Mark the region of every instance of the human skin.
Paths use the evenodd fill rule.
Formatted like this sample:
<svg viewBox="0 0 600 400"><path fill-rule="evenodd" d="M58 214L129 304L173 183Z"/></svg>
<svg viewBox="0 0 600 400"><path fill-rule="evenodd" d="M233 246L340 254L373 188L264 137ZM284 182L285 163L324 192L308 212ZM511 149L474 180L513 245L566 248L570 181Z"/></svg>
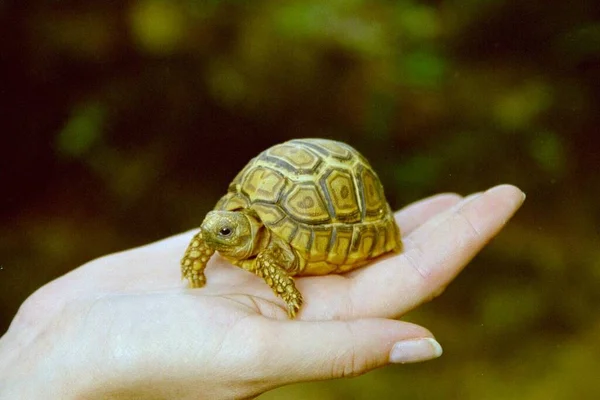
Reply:
<svg viewBox="0 0 600 400"><path fill-rule="evenodd" d="M200 289L188 289L180 279L178 262L195 230L148 245L100 258L78 268L39 289L23 303L6 334L0 340L0 399L214 399L251 398L276 387L298 382L356 376L386 364L422 361L440 356L441 349L429 331L417 325L396 320L409 311L439 295L465 266L501 229L523 202L525 195L514 186L503 185L463 198L454 194L437 195L408 206L395 214L403 235L404 249L401 254L383 257L369 265L346 274L297 278L296 283L306 301L296 320L288 320L285 305L259 277L231 265L215 254L206 269L207 285Z"/></svg>

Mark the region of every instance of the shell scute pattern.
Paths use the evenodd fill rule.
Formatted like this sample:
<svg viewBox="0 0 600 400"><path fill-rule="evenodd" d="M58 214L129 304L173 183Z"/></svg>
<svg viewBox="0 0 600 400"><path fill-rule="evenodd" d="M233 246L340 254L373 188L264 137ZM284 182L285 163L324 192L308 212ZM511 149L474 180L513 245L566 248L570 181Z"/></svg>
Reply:
<svg viewBox="0 0 600 400"><path fill-rule="evenodd" d="M271 147L259 155L259 159L269 162L286 171L296 174L313 174L317 171L323 159L306 148L300 147L294 144L288 143L285 143Z"/></svg>
<svg viewBox="0 0 600 400"><path fill-rule="evenodd" d="M327 261L331 263L340 265L344 263L348 255L348 250L352 242L353 230L352 225L338 225L332 232L332 238L331 240L330 251L327 257Z"/></svg>
<svg viewBox="0 0 600 400"><path fill-rule="evenodd" d="M252 202L260 201L270 203L276 203L286 183L286 178L278 172L272 169L259 166L250 170L241 184L241 190L250 200Z"/></svg>
<svg viewBox="0 0 600 400"><path fill-rule="evenodd" d="M361 218L359 206L356 197L356 187L353 178L349 172L335 168L331 168L327 173L323 175L319 181L321 189L326 195L329 201L331 215L337 220L346 223L354 223L359 222Z"/></svg>
<svg viewBox="0 0 600 400"><path fill-rule="evenodd" d="M349 161L358 154L355 150L342 143L324 139L312 139L308 142L304 139L291 140L290 143L299 144L310 148L326 157L330 156L341 161Z"/></svg>
<svg viewBox="0 0 600 400"><path fill-rule="evenodd" d="M217 209L236 210L248 207L254 209L266 227L293 247L302 258L308 262L305 273L325 273L348 270L365 263L369 259L400 247L399 232L385 198L382 185L366 159L351 147L346 144L323 139L297 139L271 147L250 161L229 187L229 192L217 205Z"/></svg>
<svg viewBox="0 0 600 400"><path fill-rule="evenodd" d="M300 222L311 224L331 223L331 217L320 192L315 183L300 183L293 186L290 192L287 193L282 202L283 208L295 219Z"/></svg>
<svg viewBox="0 0 600 400"><path fill-rule="evenodd" d="M276 226L280 224L280 222L287 218L285 212L277 205L265 203L253 203L252 207L261 217L264 224L268 226Z"/></svg>
<svg viewBox="0 0 600 400"><path fill-rule="evenodd" d="M288 216L286 216L276 223L267 225L272 229L275 230L282 239L287 242L291 243L297 235L299 230L299 224Z"/></svg>
<svg viewBox="0 0 600 400"><path fill-rule="evenodd" d="M363 214L363 220L373 220L379 218L384 211L386 203L382 186L377 177L371 169L364 168L362 165L358 167L361 184L359 190L362 192L360 197L362 202L361 207Z"/></svg>
<svg viewBox="0 0 600 400"><path fill-rule="evenodd" d="M297 250L298 250L304 259L310 259L310 252L313 242L313 230L310 226L304 225L299 225L296 233L290 243Z"/></svg>
<svg viewBox="0 0 600 400"><path fill-rule="evenodd" d="M313 227L313 240L310 259L314 261L326 261L331 242L332 234L330 227Z"/></svg>

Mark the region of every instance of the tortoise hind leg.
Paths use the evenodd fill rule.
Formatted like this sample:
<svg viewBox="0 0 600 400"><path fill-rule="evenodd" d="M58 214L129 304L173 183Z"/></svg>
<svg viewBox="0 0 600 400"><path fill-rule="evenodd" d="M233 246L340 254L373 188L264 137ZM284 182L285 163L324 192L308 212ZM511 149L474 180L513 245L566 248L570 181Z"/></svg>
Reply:
<svg viewBox="0 0 600 400"><path fill-rule="evenodd" d="M275 294L280 297L286 302L287 306L288 315L290 319L294 318L302 305L303 301L301 293L297 289L292 278L282 266L284 264L282 260L278 260L277 256L278 252L273 251L273 249L266 249L256 256L255 273L264 279L266 283L270 286Z"/></svg>

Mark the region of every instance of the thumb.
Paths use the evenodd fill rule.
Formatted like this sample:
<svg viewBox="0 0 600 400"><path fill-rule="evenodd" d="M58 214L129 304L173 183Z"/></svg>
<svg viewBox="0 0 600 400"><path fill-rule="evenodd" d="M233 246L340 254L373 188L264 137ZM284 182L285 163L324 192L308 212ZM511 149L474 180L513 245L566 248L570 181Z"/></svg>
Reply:
<svg viewBox="0 0 600 400"><path fill-rule="evenodd" d="M271 346L270 356L274 358L265 364L274 366L274 373L283 380L282 384L311 380L320 380L360 375L378 367L391 363L406 363L423 361L438 357L442 354L442 348L427 329L411 323L384 319L358 319L360 320L315 322L297 321L272 321L272 334L277 337Z"/></svg>

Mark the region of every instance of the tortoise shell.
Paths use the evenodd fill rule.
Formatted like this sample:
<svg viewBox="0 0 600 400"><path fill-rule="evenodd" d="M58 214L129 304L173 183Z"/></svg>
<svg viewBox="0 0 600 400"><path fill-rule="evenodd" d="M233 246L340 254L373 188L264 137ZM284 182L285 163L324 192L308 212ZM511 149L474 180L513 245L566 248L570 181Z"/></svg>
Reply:
<svg viewBox="0 0 600 400"><path fill-rule="evenodd" d="M343 143L324 139L296 139L269 148L250 161L231 183L227 194L217 203L216 210L234 211L246 208L254 210L267 228L290 245L303 262L297 275L343 272L364 264L369 260L389 251L399 251L401 247L400 233L384 194L381 182L366 159L353 148Z"/></svg>

